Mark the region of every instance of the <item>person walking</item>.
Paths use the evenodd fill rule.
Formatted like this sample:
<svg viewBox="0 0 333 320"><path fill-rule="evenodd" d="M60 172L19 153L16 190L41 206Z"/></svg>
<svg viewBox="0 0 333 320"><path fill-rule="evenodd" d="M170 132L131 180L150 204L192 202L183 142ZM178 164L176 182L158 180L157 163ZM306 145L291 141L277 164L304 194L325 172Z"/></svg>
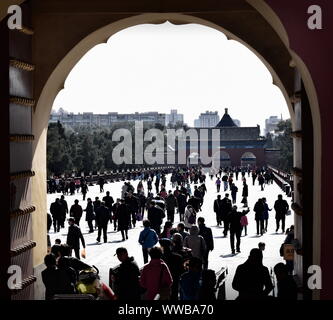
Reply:
<svg viewBox="0 0 333 320"><path fill-rule="evenodd" d="M142 248L144 263L144 264L148 263L148 253L151 248L155 246L158 241L158 237L155 230L151 229L151 224L149 220L144 220L143 222L144 230L141 231L139 237L138 241Z"/></svg>
<svg viewBox="0 0 333 320"><path fill-rule="evenodd" d="M179 283L180 277L185 271L184 267L183 258L180 254L171 251L172 244L172 240L163 238L159 240L160 245L162 249L163 253L161 258L165 262L169 269L172 277L173 281L171 288L171 300L174 301L180 300L178 299L179 287Z"/></svg>
<svg viewBox="0 0 333 320"><path fill-rule="evenodd" d="M260 197L256 203L253 210L254 210L255 214L255 218L257 231L257 235L263 235L264 231L264 213L265 209L264 204L262 199Z"/></svg>
<svg viewBox="0 0 333 320"><path fill-rule="evenodd" d="M278 195L278 200L275 201L274 208L276 212L276 231L277 233L280 227L280 220L282 223L282 231L284 234L285 230L285 217L289 209L289 205L286 200L283 199L282 195Z"/></svg>
<svg viewBox="0 0 333 320"><path fill-rule="evenodd" d="M199 300L200 289L201 287L202 264L202 260L196 257L191 257L189 261L188 267L188 271L181 275L180 280L180 300L194 301Z"/></svg>
<svg viewBox="0 0 333 320"><path fill-rule="evenodd" d="M74 250L76 258L80 260L80 240L84 249L86 247L84 238L82 234L81 230L79 226L75 224L75 219L72 217L68 219L69 228L68 229L67 239L66 243L70 248L70 256L72 256L72 251Z"/></svg>
<svg viewBox="0 0 333 320"><path fill-rule="evenodd" d="M113 287L118 300L123 301L136 301L140 300L140 296L141 288L139 282L140 275L140 271L138 266L133 257L129 257L127 249L123 247L119 247L116 251L117 258L121 262L119 266L116 270L110 269L110 274L114 284Z"/></svg>
<svg viewBox="0 0 333 320"><path fill-rule="evenodd" d="M68 214L68 205L64 195L61 195L60 202L61 206L62 206L61 210L61 214L60 218L61 218L60 224L61 228L64 228L65 226L66 215Z"/></svg>
<svg viewBox="0 0 333 320"><path fill-rule="evenodd" d="M81 192L83 196L83 200L84 202L88 191L88 186L84 181L81 185Z"/></svg>
<svg viewBox="0 0 333 320"><path fill-rule="evenodd" d="M192 255L193 257L197 257L203 261L206 254L207 248L204 238L200 235L199 234L199 228L195 225L193 225L190 229L190 235L185 238L184 241L184 246L191 249Z"/></svg>
<svg viewBox="0 0 333 320"><path fill-rule="evenodd" d="M122 236L122 241L125 241L125 236L127 240L128 238L128 229L131 222L131 213L129 208L124 199L120 199L120 204L117 211L118 211L118 215L117 213L118 219L118 231L120 231Z"/></svg>
<svg viewBox="0 0 333 320"><path fill-rule="evenodd" d="M230 198L229 200L229 195L230 194L226 193L224 198L221 201L221 214L222 220L224 224L224 229L223 233L226 238L229 228L228 216L232 209L232 204Z"/></svg>
<svg viewBox="0 0 333 320"><path fill-rule="evenodd" d="M216 215L216 218L217 226L221 226L222 222L222 210L221 195L218 195L216 200L214 200L214 202L213 209Z"/></svg>
<svg viewBox="0 0 333 320"><path fill-rule="evenodd" d="M83 211L81 205L79 205L79 200L76 199L71 207L70 212L70 217L73 217L75 220L75 224L79 226Z"/></svg>
<svg viewBox="0 0 333 320"><path fill-rule="evenodd" d="M161 225L165 216L163 209L158 206L157 206L155 201L151 201L149 205L150 206L148 210L148 220L149 220L151 224L151 228L155 230L158 236L160 234L161 230Z"/></svg>
<svg viewBox="0 0 333 320"><path fill-rule="evenodd" d="M188 231L192 226L196 224L196 211L191 205L187 205L185 211L184 216L184 220L185 230Z"/></svg>
<svg viewBox="0 0 333 320"><path fill-rule="evenodd" d="M91 198L88 198L87 201L87 205L85 210L84 210L86 213L86 220L88 224L89 228L89 233L93 233L94 231L93 224L93 220L95 220L95 215Z"/></svg>
<svg viewBox="0 0 333 320"><path fill-rule="evenodd" d="M184 221L184 217L185 209L187 205L187 199L184 193L183 192L179 192L178 197L177 195L177 200L179 216L180 221Z"/></svg>
<svg viewBox="0 0 333 320"><path fill-rule="evenodd" d="M261 191L264 191L265 178L264 177L261 173L258 177L258 182L261 188Z"/></svg>
<svg viewBox="0 0 333 320"><path fill-rule="evenodd" d="M96 216L96 222L98 227L98 231L97 242L100 242L101 238L101 234L103 231L103 237L104 243L107 243L107 232L108 224L110 220L110 212L108 208L106 207L104 202L102 202L100 207L97 209Z"/></svg>
<svg viewBox="0 0 333 320"><path fill-rule="evenodd" d="M222 178L222 179L224 186L224 191L225 193L228 189L228 181L229 179L227 174L224 174Z"/></svg>
<svg viewBox="0 0 333 320"><path fill-rule="evenodd" d="M249 259L245 262L237 267L235 275L233 279L232 284L233 289L239 292L239 297L238 295L237 300L261 300L267 297L270 292L272 291L273 287L269 271L267 267L263 266L262 262L263 258L262 252L259 248L255 248L250 251Z"/></svg>
<svg viewBox="0 0 333 320"><path fill-rule="evenodd" d="M203 259L203 267L205 270L208 269L208 264L209 258L208 260L209 252L214 250L214 241L212 233L212 229L206 226L204 217L199 217L198 219L199 235L202 236L205 241L206 246L206 250Z"/></svg>
<svg viewBox="0 0 333 320"><path fill-rule="evenodd" d="M267 202L266 198L262 198L264 207L264 212L263 216L264 220L264 232L267 232L268 221L269 217L269 211L273 210L271 209L270 209L267 203Z"/></svg>
<svg viewBox="0 0 333 320"><path fill-rule="evenodd" d="M167 213L167 219L173 223L174 221L175 208L177 207L177 200L175 196L173 194L171 190L169 190L168 195L165 200L165 202Z"/></svg>
<svg viewBox="0 0 333 320"><path fill-rule="evenodd" d="M220 191L221 183L221 179L218 177L215 183L216 184L217 192L218 194Z"/></svg>
<svg viewBox="0 0 333 320"><path fill-rule="evenodd" d="M248 200L247 202L248 194L248 186L246 182L247 181L243 181L243 185L242 196L243 197L241 203L243 203L243 207L248 207Z"/></svg>
<svg viewBox="0 0 333 320"><path fill-rule="evenodd" d="M50 212L52 216L53 223L54 229L54 233L58 232L60 231L62 216L62 207L59 198L56 198L55 202L51 203L50 208Z"/></svg>
<svg viewBox="0 0 333 320"><path fill-rule="evenodd" d="M105 207L108 208L108 209L110 213L111 214L113 203L114 205L114 200L112 196L110 196L110 192L108 190L106 193L106 196L103 197L102 200L105 204ZM112 220L109 221L112 223Z"/></svg>
<svg viewBox="0 0 333 320"><path fill-rule="evenodd" d="M238 189L238 188L233 182L231 185L230 191L231 190L232 203L235 204L236 204L236 200Z"/></svg>
<svg viewBox="0 0 333 320"><path fill-rule="evenodd" d="M162 259L162 252L161 248L157 247L150 248L149 254L151 259L149 263L144 266L142 270L140 280L140 284L146 291L144 295L144 300L153 300L158 293L160 296L160 300L169 300L171 293L171 288L173 281L169 268L166 264Z"/></svg>
<svg viewBox="0 0 333 320"><path fill-rule="evenodd" d="M230 242L231 250L232 254L235 254L235 236L236 238L236 249L237 253L240 253L241 234L242 230L241 221L242 213L237 211L237 206L233 206L231 211L228 216L229 225L230 231Z"/></svg>
<svg viewBox="0 0 333 320"><path fill-rule="evenodd" d="M247 210L243 210L242 213L241 220L240 220L242 228L241 233L241 235L244 228L245 231L245 236L247 236L247 231L248 221L247 216L246 216L249 211L249 209Z"/></svg>

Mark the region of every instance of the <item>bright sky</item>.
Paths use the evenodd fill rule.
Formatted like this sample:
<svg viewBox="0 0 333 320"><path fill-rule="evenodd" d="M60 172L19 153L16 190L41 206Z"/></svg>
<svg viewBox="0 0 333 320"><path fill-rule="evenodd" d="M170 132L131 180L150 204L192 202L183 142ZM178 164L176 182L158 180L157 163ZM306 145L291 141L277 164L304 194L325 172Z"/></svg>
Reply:
<svg viewBox="0 0 333 320"><path fill-rule="evenodd" d="M196 24L176 25L167 22L159 25L141 25L125 29L109 38L108 42L94 47L80 60L70 73L65 83L65 89L60 91L54 102L53 108L57 111L60 107L73 113L84 112L104 113L113 112L126 113L154 111L169 113L171 109L177 109L179 113L183 113L187 124L191 126L202 111L218 111L221 118L227 106L231 118L240 120L242 126L255 126L259 124L264 129L265 119L272 115L281 116L285 119L290 117L287 105L279 88L272 84L272 76L262 62L248 49L237 41L228 40L224 34L214 29Z"/></svg>

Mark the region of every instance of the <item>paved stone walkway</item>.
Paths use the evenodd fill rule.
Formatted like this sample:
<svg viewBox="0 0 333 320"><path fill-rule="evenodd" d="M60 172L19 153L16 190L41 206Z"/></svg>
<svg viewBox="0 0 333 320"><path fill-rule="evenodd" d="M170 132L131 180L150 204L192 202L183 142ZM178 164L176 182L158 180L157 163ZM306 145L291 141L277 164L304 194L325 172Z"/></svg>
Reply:
<svg viewBox="0 0 333 320"><path fill-rule="evenodd" d="M248 235L241 238L241 253L234 256L231 255L230 244L229 238L224 238L222 233L224 229L216 226L216 219L213 210L213 203L217 195L214 178L213 182L207 175L206 183L207 191L202 209L198 216L205 216L206 225L212 228L214 239L215 250L209 255L209 268L213 269L217 271L222 267L228 267L229 272L226 284L227 288L227 299L235 299L238 293L230 287L237 266L246 260L251 249L257 247L260 241L267 243L264 253L264 265L271 269L277 263L283 261L279 254L279 249L286 236L280 232L275 234L275 213L274 208L270 213L270 217L268 227L268 232L262 236L257 237L253 208L255 203L259 197L266 197L269 208L273 207L278 194L284 194L276 184L266 186L265 191L260 191L259 185L252 186L252 178L246 176L247 181L249 188L249 193L248 202L251 210L248 216ZM139 234L142 229L142 222L137 223L136 229L129 229L129 239L123 242L120 232L113 232L113 225L109 224L108 231L108 243L97 243L96 239L97 235L97 231L91 234L88 233L88 228L84 215L81 220L80 226L86 241L86 250L87 256L85 260L88 264L96 265L100 271L101 277L107 284L108 280L108 271L110 267L116 266L119 262L114 254L117 247L122 246L127 248L130 255L134 256L139 266L143 266L143 260L141 247L138 243ZM103 194L99 194L99 186L89 187L89 191L87 197L94 199L97 195L101 199L108 190L115 200L120 197L122 182L116 182L105 184ZM67 229L67 225L66 228L55 234L51 230L50 234L52 245L57 237L66 242ZM79 204L85 208L87 202L82 200L82 195L79 193L72 196L66 196L69 207L73 204L75 199L79 199ZM235 182L239 190L237 198L237 204L240 209L242 206L241 202L242 183L239 174L239 179ZM61 194L50 194L47 198L49 209L51 203ZM286 228L293 224L294 219L293 214L286 217ZM167 186L167 190L171 189L171 185L168 176ZM175 224L179 221L179 217L176 213L175 220ZM131 181L136 189L138 181ZM288 202L290 205L290 198L283 196ZM223 198L225 192L220 192ZM143 187L147 188L145 182Z"/></svg>

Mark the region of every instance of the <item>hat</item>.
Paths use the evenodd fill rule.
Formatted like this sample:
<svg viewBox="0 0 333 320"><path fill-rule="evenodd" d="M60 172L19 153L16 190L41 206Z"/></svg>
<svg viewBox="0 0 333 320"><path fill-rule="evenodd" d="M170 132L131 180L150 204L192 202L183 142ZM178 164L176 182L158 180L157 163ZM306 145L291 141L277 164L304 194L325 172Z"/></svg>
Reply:
<svg viewBox="0 0 333 320"><path fill-rule="evenodd" d="M127 253L127 249L124 247L120 247L116 249L116 254L115 252L114 256L118 255L122 253Z"/></svg>

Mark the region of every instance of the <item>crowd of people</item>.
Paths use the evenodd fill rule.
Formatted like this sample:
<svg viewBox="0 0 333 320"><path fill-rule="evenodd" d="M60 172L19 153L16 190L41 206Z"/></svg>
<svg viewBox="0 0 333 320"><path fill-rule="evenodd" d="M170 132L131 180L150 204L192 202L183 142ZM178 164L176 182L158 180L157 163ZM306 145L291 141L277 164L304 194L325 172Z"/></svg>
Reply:
<svg viewBox="0 0 333 320"><path fill-rule="evenodd" d="M82 208L77 198L69 209L65 199L66 187L60 191L62 195L51 204L48 216L48 229L54 228L55 234L65 227L66 218L69 213L69 225L66 244L53 246L50 254L45 257L45 265L51 264L49 276L59 268L59 256L65 256L58 247L66 246L66 260L75 261L75 266L81 265L82 269L75 268L67 264L67 268L72 268L75 272L69 271L71 285L66 285L66 293L82 292L82 284L79 280L80 272L89 273L96 284L92 290L95 296L101 298L125 300L154 299L158 294L161 300L196 300L215 299L216 283L215 272L209 268L209 253L214 250L214 241L212 229L206 226L204 217L198 215L202 208L207 192L206 183L206 175L200 167L176 168L168 175L169 171L151 171L135 173L135 178L139 180L136 189L130 181L124 181L121 190L121 197L114 200L108 190L101 200L97 197L93 200L88 197L86 207ZM241 236L244 229L246 236L248 222L247 215L250 211L248 200L249 191L246 178L252 178L253 184L257 181L262 191L273 182L274 175L270 170L263 168L251 170L247 168L222 168L216 172L209 171L210 179L216 179L216 192L220 193L222 184L225 195L223 199L219 193L211 208L215 212L217 227L223 227L223 237L230 237L231 255L241 252ZM89 228L89 233L97 232L96 241L107 243L108 239L107 231L109 223L113 224L113 229L121 233L121 241L127 241L129 234L128 230L135 228L137 223L142 221L143 228L137 240L142 249L144 267L140 270L133 257L129 256L126 248L120 247L116 252L120 265L114 269L110 269L110 287L101 282L91 266L82 266L80 261L80 246L85 247L85 241L80 228L80 223L84 212L86 221ZM266 267L262 263L262 248L252 250L247 262L238 267L232 285L239 293L239 299L266 297L272 290L273 286ZM285 233L285 217L289 211L289 204L280 194L272 209L268 205L265 197L260 198L253 206L257 228L257 235L260 236L267 232L269 213L274 207L277 233L280 227ZM278 266L274 269L278 280L283 289L278 289L278 297L291 299L290 289L293 285L293 265L289 262ZM236 205L238 189L233 181L239 179L243 182L242 200L243 207L240 211ZM88 183L83 177L76 191L81 190L84 201L88 192ZM55 282L42 279L48 291L63 294L63 290L49 289ZM100 187L100 193L104 192L105 180L101 178L96 182ZM170 179L171 189L167 190L167 179ZM292 299L297 298L297 291L293 291ZM176 223L175 215L179 216ZM63 270L58 274L63 276ZM49 293L46 298L53 296ZM75 257L71 257L74 251Z"/></svg>

